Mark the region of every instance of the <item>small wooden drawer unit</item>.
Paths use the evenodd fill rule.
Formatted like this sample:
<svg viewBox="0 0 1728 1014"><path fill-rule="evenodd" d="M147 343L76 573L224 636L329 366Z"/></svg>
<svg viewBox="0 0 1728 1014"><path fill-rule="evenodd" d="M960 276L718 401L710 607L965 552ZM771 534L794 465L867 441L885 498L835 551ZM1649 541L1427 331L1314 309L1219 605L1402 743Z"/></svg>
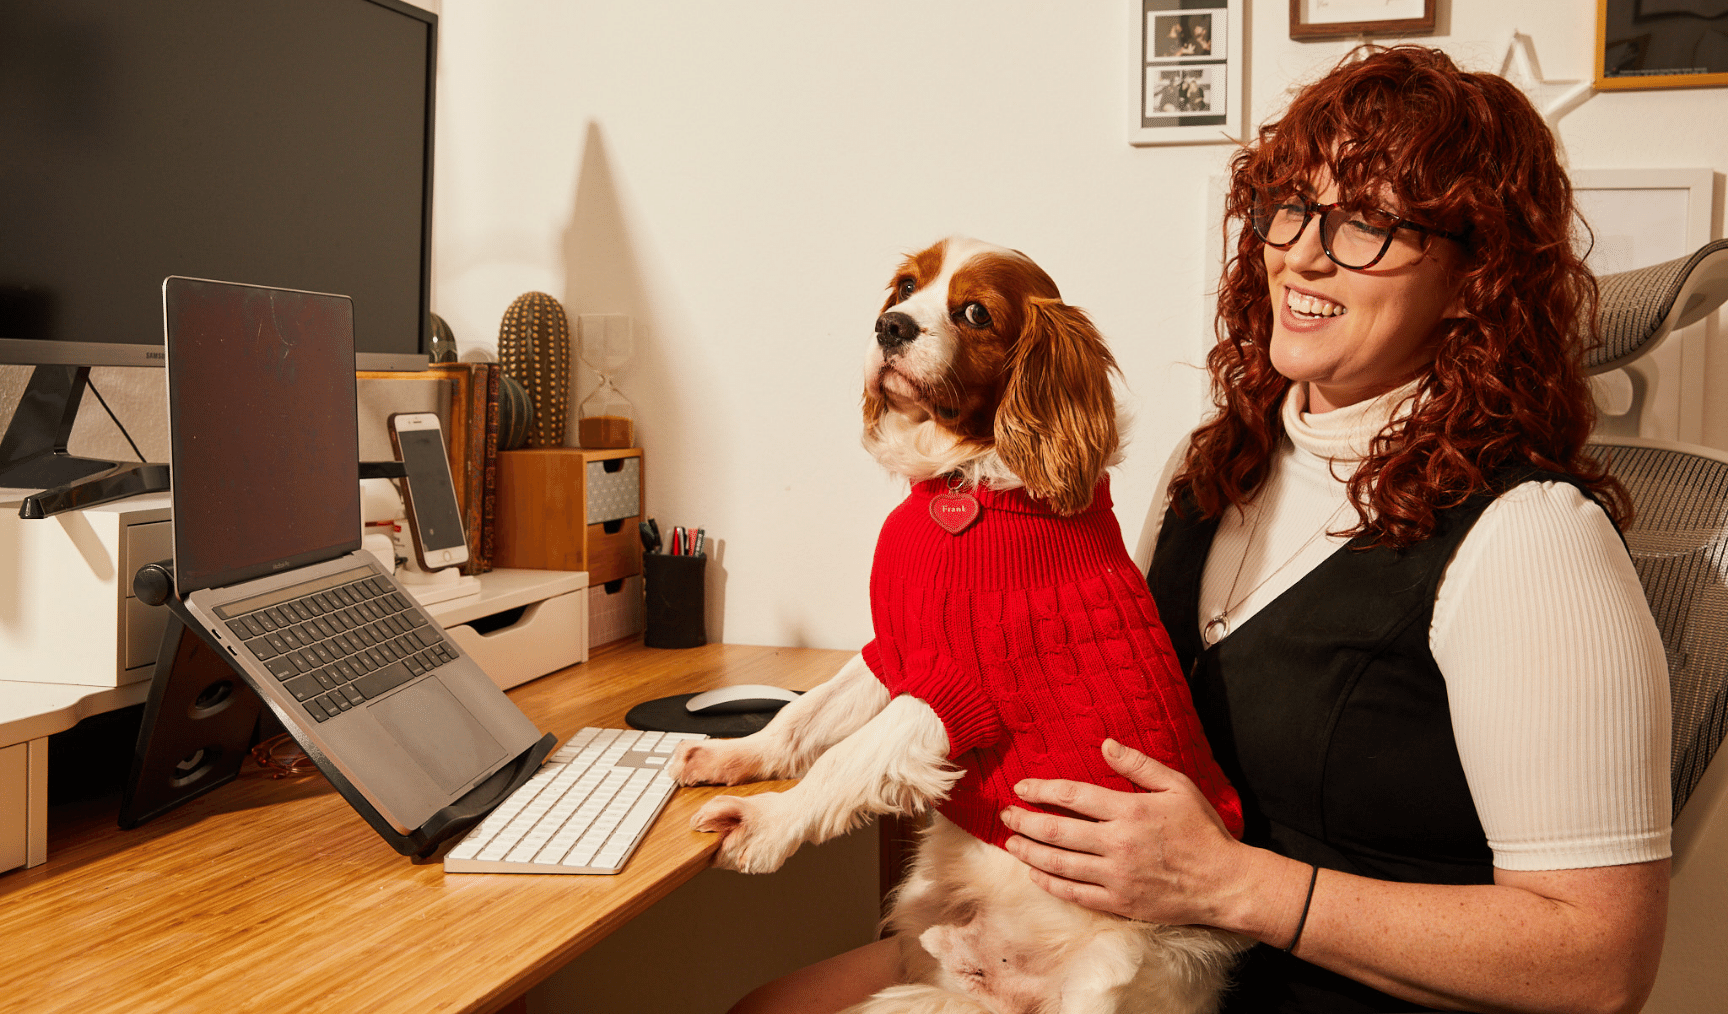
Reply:
<svg viewBox="0 0 1728 1014"><path fill-rule="evenodd" d="M591 587L641 573L641 547L638 526L643 514L642 449L533 448L501 452L498 461L496 547L495 565L510 568L586 571Z"/></svg>

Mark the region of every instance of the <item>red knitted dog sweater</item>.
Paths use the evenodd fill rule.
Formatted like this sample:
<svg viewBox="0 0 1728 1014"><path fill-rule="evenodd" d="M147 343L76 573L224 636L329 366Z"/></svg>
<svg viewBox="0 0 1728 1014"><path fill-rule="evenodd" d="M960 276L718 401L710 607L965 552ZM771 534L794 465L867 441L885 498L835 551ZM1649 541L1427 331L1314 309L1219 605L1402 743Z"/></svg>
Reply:
<svg viewBox="0 0 1728 1014"><path fill-rule="evenodd" d="M1242 833L1241 802L1211 755L1174 653L1144 581L1127 553L1104 478L1087 510L1063 519L1021 490L972 490L982 514L959 534L949 534L931 515L931 500L946 492L946 479L920 482L886 520L879 539L870 583L875 639L862 650L865 661L893 695L909 694L927 703L942 720L949 738L951 759L966 772L939 810L984 842L1000 846L1012 835L998 816L1009 805L1027 806L1012 791L1021 778L1079 780L1125 791L1140 791L1108 766L1099 750L1104 738L1114 738L1187 775L1205 794L1234 836Z"/></svg>

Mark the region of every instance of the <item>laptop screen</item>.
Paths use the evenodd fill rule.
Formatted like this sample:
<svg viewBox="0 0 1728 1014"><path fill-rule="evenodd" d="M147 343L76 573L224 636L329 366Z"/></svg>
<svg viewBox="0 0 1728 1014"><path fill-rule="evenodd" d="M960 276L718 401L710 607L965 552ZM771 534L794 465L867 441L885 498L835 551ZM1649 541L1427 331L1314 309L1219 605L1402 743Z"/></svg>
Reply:
<svg viewBox="0 0 1728 1014"><path fill-rule="evenodd" d="M174 277L164 281L175 573L180 596L339 556L359 548L361 535L352 304L349 297Z"/></svg>

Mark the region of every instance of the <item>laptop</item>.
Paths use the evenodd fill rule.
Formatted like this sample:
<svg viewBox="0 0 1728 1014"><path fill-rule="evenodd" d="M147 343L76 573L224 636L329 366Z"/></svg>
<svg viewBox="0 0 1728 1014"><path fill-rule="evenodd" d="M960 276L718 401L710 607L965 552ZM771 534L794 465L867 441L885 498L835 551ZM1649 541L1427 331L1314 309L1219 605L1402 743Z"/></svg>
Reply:
<svg viewBox="0 0 1728 1014"><path fill-rule="evenodd" d="M370 554L361 549L352 303L344 296L171 276L164 285L172 481L173 582L185 614L211 634L246 680L353 802L355 792L396 832L409 836L536 745L541 732Z"/></svg>

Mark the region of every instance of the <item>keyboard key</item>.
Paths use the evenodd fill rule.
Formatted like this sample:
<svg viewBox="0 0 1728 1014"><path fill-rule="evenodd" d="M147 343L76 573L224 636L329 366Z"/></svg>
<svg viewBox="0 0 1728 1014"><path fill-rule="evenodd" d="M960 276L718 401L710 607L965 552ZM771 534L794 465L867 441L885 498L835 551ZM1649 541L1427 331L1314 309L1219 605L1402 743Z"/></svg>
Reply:
<svg viewBox="0 0 1728 1014"><path fill-rule="evenodd" d="M368 700L375 698L412 679L414 675L403 665L398 662L383 667L374 672L362 677L351 684Z"/></svg>
<svg viewBox="0 0 1728 1014"><path fill-rule="evenodd" d="M245 641L246 647L253 652L255 656L262 661L276 657L280 654L264 637L259 637Z"/></svg>
<svg viewBox="0 0 1728 1014"><path fill-rule="evenodd" d="M303 652L292 652L287 657L297 670L302 673L307 673L318 667L314 664L315 659L308 656Z"/></svg>
<svg viewBox="0 0 1728 1014"><path fill-rule="evenodd" d="M297 675L298 671L287 658L281 656L266 662L266 668L279 680L287 680Z"/></svg>
<svg viewBox="0 0 1728 1014"><path fill-rule="evenodd" d="M247 618L261 627L264 633L268 633L277 629L278 625L270 615L268 610L261 610L250 614Z"/></svg>
<svg viewBox="0 0 1728 1014"><path fill-rule="evenodd" d="M321 693L322 689L313 677L302 675L284 681L284 688L294 695L297 700L304 702L309 700Z"/></svg>

